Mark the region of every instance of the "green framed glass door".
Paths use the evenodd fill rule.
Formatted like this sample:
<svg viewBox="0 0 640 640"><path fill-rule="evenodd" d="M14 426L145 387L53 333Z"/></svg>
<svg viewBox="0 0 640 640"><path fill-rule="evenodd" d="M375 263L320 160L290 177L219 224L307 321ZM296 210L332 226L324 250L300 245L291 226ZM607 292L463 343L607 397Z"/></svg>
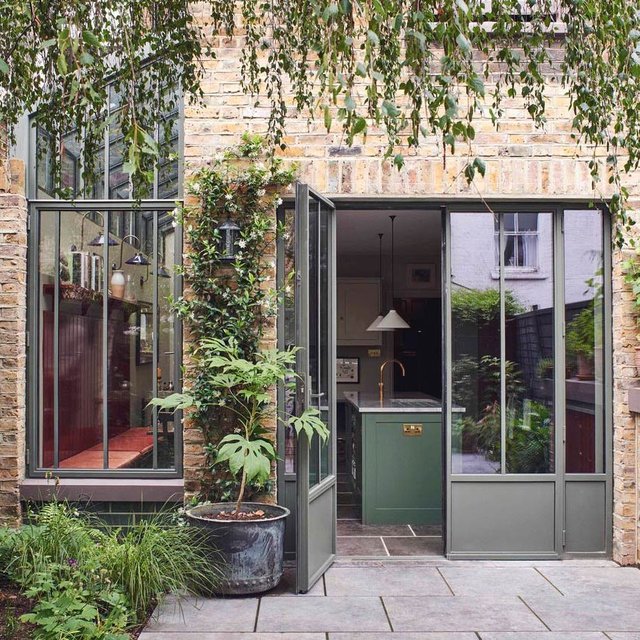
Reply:
<svg viewBox="0 0 640 640"><path fill-rule="evenodd" d="M295 408L299 413L308 407L316 407L328 426L331 434L327 443L322 443L316 436L310 443L304 434L298 438L296 468L297 503L297 592L307 592L332 564L336 550L336 509L337 495L335 429L336 412L335 387L336 334L335 324L335 207L331 202L304 184L296 185L295 228L295 294L296 344L300 349L297 355L297 372L299 376Z"/></svg>

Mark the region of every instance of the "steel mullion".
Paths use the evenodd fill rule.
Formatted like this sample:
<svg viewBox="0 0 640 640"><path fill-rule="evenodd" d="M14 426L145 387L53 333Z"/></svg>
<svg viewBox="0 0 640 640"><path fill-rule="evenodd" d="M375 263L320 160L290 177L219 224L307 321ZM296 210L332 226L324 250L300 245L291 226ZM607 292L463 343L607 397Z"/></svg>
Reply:
<svg viewBox="0 0 640 640"><path fill-rule="evenodd" d="M103 235L104 239L103 250L104 255L103 286L102 333L102 386L103 396L102 409L103 431L103 469L109 469L109 446L108 439L109 435L108 422L109 413L108 408L108 397L109 392L108 383L109 368L108 357L108 329L109 297L108 295L110 267L109 262L109 236L110 210L103 211Z"/></svg>
<svg viewBox="0 0 640 640"><path fill-rule="evenodd" d="M500 417L501 439L501 475L506 474L506 412L507 408L506 395L506 325L505 283L504 264L505 238L504 240L504 214L498 214L499 222L499 258L500 320L499 324L500 338L500 392L501 406Z"/></svg>
<svg viewBox="0 0 640 640"><path fill-rule="evenodd" d="M153 255L152 264L153 272L152 276L153 290L152 340L153 349L152 358L152 393L154 398L158 397L158 353L160 345L158 301L158 213L157 211L153 213ZM152 409L153 456L152 457L154 470L158 469L158 407L153 404Z"/></svg>
<svg viewBox="0 0 640 640"><path fill-rule="evenodd" d="M181 375L183 342L182 339L182 323L175 310L172 310L174 331L173 336L173 347L174 355L173 368L174 390L177 392L182 392L182 382ZM183 284L183 279L181 273L176 273L175 265L176 261L176 255L182 257L183 247L183 229L182 225L175 225L174 248L174 264L172 269L174 300L178 300L182 294ZM183 468L182 451L182 440L183 436L182 421L182 412L180 411L175 414L173 423L174 427L174 468L181 473Z"/></svg>
<svg viewBox="0 0 640 640"><path fill-rule="evenodd" d="M59 320L60 306L59 302L60 298L60 260L61 220L61 212L57 211L55 218L54 263L54 303L53 354L53 377L54 381L53 398L53 436L54 459L53 464L54 468L59 468L59 457Z"/></svg>
<svg viewBox="0 0 640 640"><path fill-rule="evenodd" d="M322 399L322 391L321 387L322 381L322 357L321 353L322 345L322 315L321 304L322 300L321 291L321 284L322 278L321 273L322 265L321 254L322 218L321 203L319 199L316 199L316 237L314 240L316 244L316 323L317 345L317 360L316 364L317 386L317 409L321 413ZM322 443L318 438L317 457L318 468L317 483L321 482L322 474Z"/></svg>

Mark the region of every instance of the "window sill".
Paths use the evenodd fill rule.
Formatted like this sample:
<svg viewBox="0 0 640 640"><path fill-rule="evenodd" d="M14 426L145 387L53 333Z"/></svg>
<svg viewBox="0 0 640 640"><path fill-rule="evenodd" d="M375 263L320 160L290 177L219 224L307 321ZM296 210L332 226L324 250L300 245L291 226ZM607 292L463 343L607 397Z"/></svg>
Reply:
<svg viewBox="0 0 640 640"><path fill-rule="evenodd" d="M77 478L65 478L53 480L44 478L29 478L22 481L20 488L20 496L22 500L30 500L37 501L50 500L55 494L59 499L73 501L77 500L99 502L182 502L184 497L184 479L117 479L99 478L95 479Z"/></svg>
<svg viewBox="0 0 640 640"><path fill-rule="evenodd" d="M549 276L545 273L541 272L536 269L529 269L523 268L522 270L516 269L505 269L504 276L504 280L546 280ZM491 277L494 280L499 280L500 278L499 270L492 270Z"/></svg>

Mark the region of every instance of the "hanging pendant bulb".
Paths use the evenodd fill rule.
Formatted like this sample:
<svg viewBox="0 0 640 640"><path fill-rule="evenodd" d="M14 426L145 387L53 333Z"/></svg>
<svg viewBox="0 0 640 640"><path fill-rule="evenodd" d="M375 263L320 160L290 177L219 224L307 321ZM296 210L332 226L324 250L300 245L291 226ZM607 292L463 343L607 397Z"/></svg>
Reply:
<svg viewBox="0 0 640 640"><path fill-rule="evenodd" d="M410 328L410 326L393 307L394 285L394 222L396 217L395 215L391 215L391 244L391 286L392 308L380 322L377 326L377 330L388 330L405 329Z"/></svg>
<svg viewBox="0 0 640 640"><path fill-rule="evenodd" d="M382 303L382 290L381 293L381 297L380 302L381 302L379 314L367 328L366 331L370 332L379 331L378 326L384 318ZM379 240L379 278L381 284L382 282L382 239L384 234L380 233L378 234Z"/></svg>

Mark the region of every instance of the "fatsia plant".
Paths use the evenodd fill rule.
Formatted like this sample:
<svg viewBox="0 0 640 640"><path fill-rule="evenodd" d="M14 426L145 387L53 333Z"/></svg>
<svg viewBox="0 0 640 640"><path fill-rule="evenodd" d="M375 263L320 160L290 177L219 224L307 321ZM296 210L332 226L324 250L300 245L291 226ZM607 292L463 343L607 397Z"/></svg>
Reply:
<svg viewBox="0 0 640 640"><path fill-rule="evenodd" d="M236 340L204 339L198 347L199 375L207 378L207 384L212 393L207 400L197 399L189 393L175 393L165 398L154 398L151 403L162 410L201 409L205 403L212 407L224 407L236 415L238 426L235 432L224 436L217 445L214 464L226 464L233 475L240 477L240 488L234 512L235 517L240 513L247 483L264 483L270 477L272 461L278 456L270 436L269 424L273 424L274 417L292 427L298 435L305 433L309 442L315 435L326 441L330 435L316 408L308 408L299 416L277 412L273 399L273 392L278 384L283 384L289 388L295 387L296 374L293 369L298 349L258 351L253 360L240 357Z"/></svg>

